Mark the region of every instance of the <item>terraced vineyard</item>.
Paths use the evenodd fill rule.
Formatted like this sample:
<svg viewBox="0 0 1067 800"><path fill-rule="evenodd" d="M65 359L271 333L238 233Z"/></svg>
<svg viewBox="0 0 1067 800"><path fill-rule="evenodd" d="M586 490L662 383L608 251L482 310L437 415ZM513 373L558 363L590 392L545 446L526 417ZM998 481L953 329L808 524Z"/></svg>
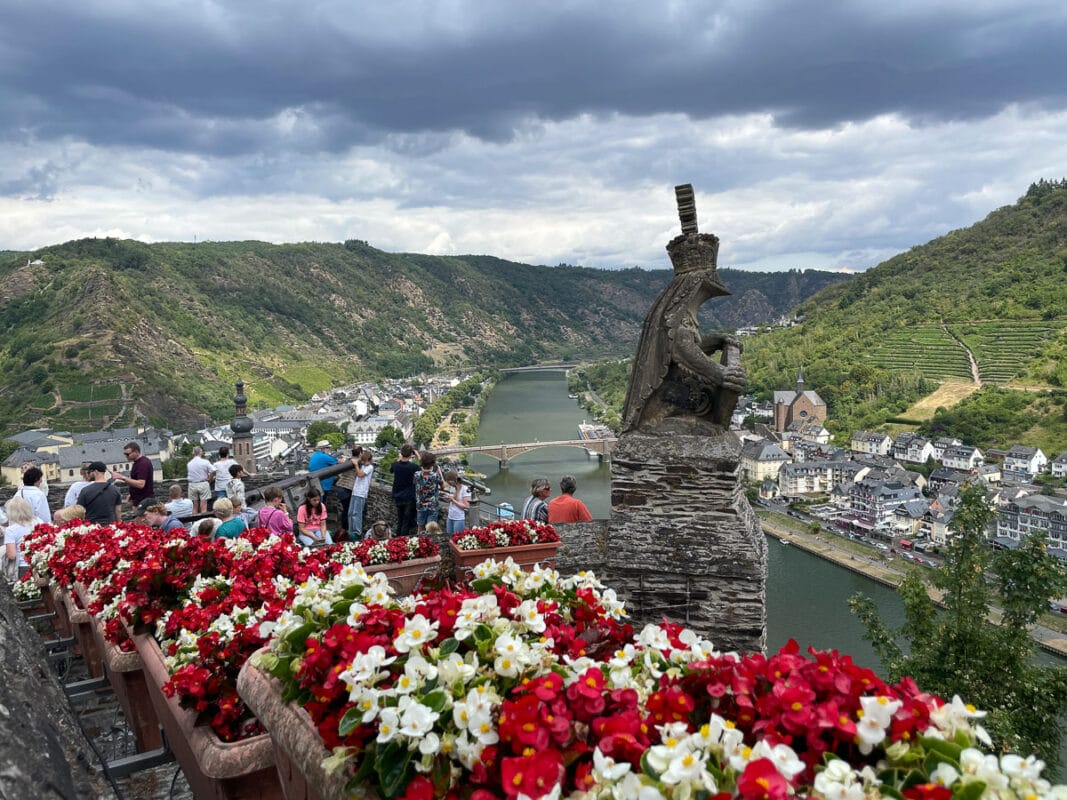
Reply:
<svg viewBox="0 0 1067 800"><path fill-rule="evenodd" d="M957 378L970 381L972 377L970 366L965 349L938 325L913 327L900 330L888 336L870 355L871 364L888 370L918 372L927 378L934 379Z"/></svg>
<svg viewBox="0 0 1067 800"><path fill-rule="evenodd" d="M985 382L1001 384L1011 381L1035 357L1044 341L1054 336L1063 323L1059 322L1006 320L1001 321L950 325L950 330L970 348L978 364L981 378Z"/></svg>

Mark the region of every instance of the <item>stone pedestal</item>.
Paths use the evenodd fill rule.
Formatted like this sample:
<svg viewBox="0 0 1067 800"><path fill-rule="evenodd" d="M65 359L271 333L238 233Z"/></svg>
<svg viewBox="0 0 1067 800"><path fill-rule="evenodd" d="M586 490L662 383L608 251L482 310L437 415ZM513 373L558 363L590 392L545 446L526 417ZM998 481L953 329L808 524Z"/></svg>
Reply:
<svg viewBox="0 0 1067 800"><path fill-rule="evenodd" d="M636 626L666 619L685 624L711 639L719 650L763 651L766 643L765 589L767 569L766 544L759 524L742 491L740 477L741 444L735 435L727 431L697 432L665 430L623 433L617 443L612 462L612 513L607 542L607 582L623 596Z"/></svg>

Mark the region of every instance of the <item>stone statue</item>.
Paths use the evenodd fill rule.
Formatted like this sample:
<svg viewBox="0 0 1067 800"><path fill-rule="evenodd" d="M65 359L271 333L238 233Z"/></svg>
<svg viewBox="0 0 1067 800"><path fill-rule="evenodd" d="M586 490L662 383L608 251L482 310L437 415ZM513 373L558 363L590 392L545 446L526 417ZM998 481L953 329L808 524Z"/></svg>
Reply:
<svg viewBox="0 0 1067 800"><path fill-rule="evenodd" d="M612 455L612 513L604 546L603 571L624 600L635 624L673 619L706 635L722 650L761 651L766 643L766 545L760 526L745 497L741 477L741 444L728 425L746 377L739 362L741 346L732 336L701 335L697 318L700 306L712 297L729 295L716 272L718 238L698 232L692 187L686 185L675 188L683 233L667 244L676 275L655 302L646 318L634 363L623 416L623 429Z"/></svg>
<svg viewBox="0 0 1067 800"><path fill-rule="evenodd" d="M667 245L676 276L656 300L645 320L632 371L623 414L623 432L682 426L727 428L738 398L745 388L745 374L740 363L741 345L735 337L716 334L701 335L697 316L700 306L709 299L730 294L719 278L716 264L719 241L714 235L698 233L692 186L688 184L676 187L676 196L683 233Z"/></svg>

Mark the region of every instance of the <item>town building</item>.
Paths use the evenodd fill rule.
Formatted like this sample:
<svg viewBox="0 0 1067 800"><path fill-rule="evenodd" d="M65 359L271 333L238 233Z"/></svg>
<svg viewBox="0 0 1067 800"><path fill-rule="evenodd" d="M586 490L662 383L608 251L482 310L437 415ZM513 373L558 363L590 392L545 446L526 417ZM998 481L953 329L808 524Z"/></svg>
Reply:
<svg viewBox="0 0 1067 800"><path fill-rule="evenodd" d="M1047 536L1049 548L1067 549L1067 501L1038 494L1034 494L1014 499L1001 505L998 511L996 523L996 541L1009 546L1019 543L1031 533L1040 532Z"/></svg>
<svg viewBox="0 0 1067 800"><path fill-rule="evenodd" d="M945 448L940 460L942 464L946 468L969 472L974 470L984 462L984 457L979 449L966 445Z"/></svg>
<svg viewBox="0 0 1067 800"><path fill-rule="evenodd" d="M804 422L815 421L821 425L825 422L827 414L826 404L815 391L805 390L802 366L798 371L795 391L775 391L773 397L774 416L773 425L775 430L781 432L786 430L795 422Z"/></svg>
<svg viewBox="0 0 1067 800"><path fill-rule="evenodd" d="M1040 473L1044 471L1048 463L1047 457L1039 448L1023 445L1015 445L1008 450L1004 458L1002 473L1002 479L1024 482L1030 480Z"/></svg>
<svg viewBox="0 0 1067 800"><path fill-rule="evenodd" d="M854 453L882 456L889 456L894 442L887 434L864 431L857 431L851 436L850 447Z"/></svg>
<svg viewBox="0 0 1067 800"><path fill-rule="evenodd" d="M743 479L749 482L761 482L766 479L777 480L779 472L782 466L790 461L789 454L772 442L767 440L746 442L742 447L741 466Z"/></svg>
<svg viewBox="0 0 1067 800"><path fill-rule="evenodd" d="M1067 451L1065 451L1050 462L1050 472L1052 477L1062 479L1067 478Z"/></svg>

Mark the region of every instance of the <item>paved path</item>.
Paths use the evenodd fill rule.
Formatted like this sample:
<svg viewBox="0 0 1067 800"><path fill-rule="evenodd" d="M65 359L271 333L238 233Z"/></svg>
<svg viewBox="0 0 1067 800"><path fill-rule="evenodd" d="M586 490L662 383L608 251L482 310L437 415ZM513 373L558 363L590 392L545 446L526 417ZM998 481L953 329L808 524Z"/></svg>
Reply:
<svg viewBox="0 0 1067 800"><path fill-rule="evenodd" d="M867 556L855 554L824 539L806 532L802 532L776 524L774 520L760 517L764 532L779 540L799 547L812 554L895 589L904 577L904 573L882 558L875 555ZM1041 649L1067 659L1067 635L1041 625L1036 625L1029 632ZM941 593L928 586L931 598L940 605ZM995 608L992 615L994 621L1000 616Z"/></svg>

